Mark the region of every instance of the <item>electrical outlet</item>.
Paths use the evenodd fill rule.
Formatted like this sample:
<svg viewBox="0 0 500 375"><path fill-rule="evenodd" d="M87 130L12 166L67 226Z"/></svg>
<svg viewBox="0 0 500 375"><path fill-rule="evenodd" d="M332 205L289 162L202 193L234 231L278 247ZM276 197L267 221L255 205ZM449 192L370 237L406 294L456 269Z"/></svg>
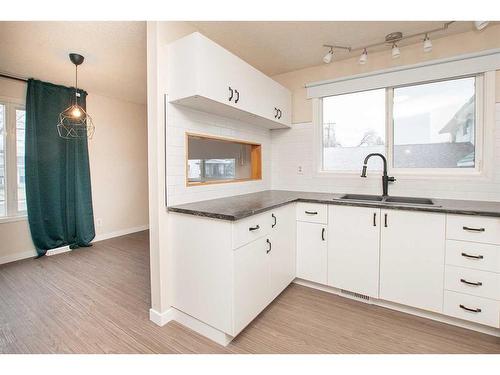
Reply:
<svg viewBox="0 0 500 375"><path fill-rule="evenodd" d="M303 174L303 168L300 164L297 168L297 174Z"/></svg>
<svg viewBox="0 0 500 375"><path fill-rule="evenodd" d="M102 227L103 222L102 219L103 218L97 218L96 221L96 225L98 228Z"/></svg>

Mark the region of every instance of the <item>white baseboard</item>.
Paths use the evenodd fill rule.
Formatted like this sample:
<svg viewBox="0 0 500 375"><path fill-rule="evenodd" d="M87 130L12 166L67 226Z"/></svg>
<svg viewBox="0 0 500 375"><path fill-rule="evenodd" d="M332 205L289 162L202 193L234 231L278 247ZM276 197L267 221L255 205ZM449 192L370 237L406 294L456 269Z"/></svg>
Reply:
<svg viewBox="0 0 500 375"><path fill-rule="evenodd" d="M235 338L206 324L189 315L186 314L172 307L167 310L166 312L160 313L153 309L150 309L150 320L156 324L162 326L173 320L219 344L225 347Z"/></svg>
<svg viewBox="0 0 500 375"><path fill-rule="evenodd" d="M33 258L37 256L37 252L34 250L27 250L29 251L20 252L13 254L1 257L0 258L0 264L4 264L20 260L31 258Z"/></svg>
<svg viewBox="0 0 500 375"><path fill-rule="evenodd" d="M427 311L383 300L372 298L368 301L358 299L341 293L340 289L319 284L305 280L296 278L293 283L304 286L341 296L341 297L353 299L360 302L369 303L378 306L421 317L460 327L498 337L500 337L500 329L486 326L480 324L451 317L437 313Z"/></svg>
<svg viewBox="0 0 500 375"><path fill-rule="evenodd" d="M134 227L107 233L97 235L92 242L102 241L103 240L121 236L137 232L143 231L149 229L149 225L144 225L142 226ZM35 249L29 250L12 254L6 256L0 257L0 264L3 264L29 258L33 258L37 256ZM65 246L58 248L49 250L46 255L51 256L70 251L69 246Z"/></svg>
<svg viewBox="0 0 500 375"><path fill-rule="evenodd" d="M159 312L151 308L149 311L150 319L151 321L159 326L163 326L169 322L170 321L174 319L175 309L171 308L166 311L162 313Z"/></svg>
<svg viewBox="0 0 500 375"><path fill-rule="evenodd" d="M133 233L142 231L147 230L149 229L149 225L141 225L143 226L134 227L120 230L107 233L100 234L95 237L93 241L94 242L100 241L108 239L125 235Z"/></svg>

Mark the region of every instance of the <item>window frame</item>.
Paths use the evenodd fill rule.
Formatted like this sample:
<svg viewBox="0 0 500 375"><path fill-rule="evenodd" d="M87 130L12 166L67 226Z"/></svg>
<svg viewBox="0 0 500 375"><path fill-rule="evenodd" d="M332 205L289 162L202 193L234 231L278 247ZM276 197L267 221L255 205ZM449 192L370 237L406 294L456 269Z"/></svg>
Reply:
<svg viewBox="0 0 500 375"><path fill-rule="evenodd" d="M204 186L218 184L223 184L243 182L262 180L263 167L262 148L262 144L245 140L206 134L189 132L185 132L185 187ZM189 181L189 137L206 139L207 140L216 140L224 142L248 145L251 147L250 154L250 165L251 169L249 178L234 178L218 180L198 181Z"/></svg>
<svg viewBox="0 0 500 375"><path fill-rule="evenodd" d="M488 171L484 162L485 158L485 142L486 134L491 135L492 119L491 112L494 117L494 102L492 109L489 101L495 101L495 71L450 77L434 80L424 81L401 85L396 85L383 88L386 92L385 121L385 149L388 167L388 173L397 175L401 178L445 178L458 179L466 177L477 178L488 178ZM475 166L471 168L393 168L394 159L393 150L394 129L393 112L393 97L395 88L414 86L436 82L442 82L471 77L475 77L476 118L475 125ZM323 97L313 99L313 121L315 132L315 142L314 147L315 153L316 176L321 177L353 177L359 175L361 169L352 171L346 170L323 170ZM379 178L378 174L372 173L368 176Z"/></svg>
<svg viewBox="0 0 500 375"><path fill-rule="evenodd" d="M0 96L0 104L5 105L5 130L4 134L5 156L5 185L6 207L6 216L0 216L0 223L24 220L27 218L27 211L22 211L18 210L18 187L17 164L17 142L16 119L16 110L25 110L25 103L19 99L16 98Z"/></svg>

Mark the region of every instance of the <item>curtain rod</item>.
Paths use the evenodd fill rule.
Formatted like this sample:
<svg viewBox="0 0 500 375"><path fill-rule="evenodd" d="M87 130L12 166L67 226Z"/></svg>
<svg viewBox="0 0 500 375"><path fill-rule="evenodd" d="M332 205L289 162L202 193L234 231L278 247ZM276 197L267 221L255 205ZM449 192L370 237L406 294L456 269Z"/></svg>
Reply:
<svg viewBox="0 0 500 375"><path fill-rule="evenodd" d="M24 82L27 82L28 80L29 79L13 75L5 73L0 73L0 77L4 78L11 79Z"/></svg>

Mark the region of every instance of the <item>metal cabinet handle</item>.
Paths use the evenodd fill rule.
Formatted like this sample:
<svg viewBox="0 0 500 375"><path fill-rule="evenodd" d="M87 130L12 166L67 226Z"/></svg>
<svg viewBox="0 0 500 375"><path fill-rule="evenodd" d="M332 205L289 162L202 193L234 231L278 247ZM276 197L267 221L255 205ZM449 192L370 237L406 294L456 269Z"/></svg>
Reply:
<svg viewBox="0 0 500 375"><path fill-rule="evenodd" d="M277 223L277 219L275 215L273 214L271 215L274 220L274 224L273 222L272 227L273 228L275 227Z"/></svg>
<svg viewBox="0 0 500 375"><path fill-rule="evenodd" d="M464 310L471 312L478 313L482 311L480 308L469 308L461 304L460 303L459 307Z"/></svg>
<svg viewBox="0 0 500 375"><path fill-rule="evenodd" d="M250 226L249 231L253 231L258 230L261 228L259 227L261 226L257 225L253 227L251 227Z"/></svg>
<svg viewBox="0 0 500 375"><path fill-rule="evenodd" d="M229 86L230 95L228 99L230 101L232 101L234 95L232 94L234 94L234 90L230 87Z"/></svg>
<svg viewBox="0 0 500 375"><path fill-rule="evenodd" d="M482 286L482 282L470 282L462 278L461 277L460 282L461 282L468 285L475 286Z"/></svg>
<svg viewBox="0 0 500 375"><path fill-rule="evenodd" d="M465 226L463 226L463 230L467 231L476 232L485 232L485 228L473 228Z"/></svg>
<svg viewBox="0 0 500 375"><path fill-rule="evenodd" d="M316 211L305 211L306 214L312 215L316 215L319 213Z"/></svg>
<svg viewBox="0 0 500 375"><path fill-rule="evenodd" d="M388 221L387 218L388 220L388 215L386 212L384 215L384 226L387 227L388 227Z"/></svg>
<svg viewBox="0 0 500 375"><path fill-rule="evenodd" d="M278 110L275 106L274 108L275 114L274 118L276 119L278 116Z"/></svg>
<svg viewBox="0 0 500 375"><path fill-rule="evenodd" d="M281 109L278 109L279 115L278 114L278 119L281 119L282 115L282 113Z"/></svg>
<svg viewBox="0 0 500 375"><path fill-rule="evenodd" d="M485 257L482 255L471 255L464 252L463 253L462 251L461 256L471 259L482 259Z"/></svg>
<svg viewBox="0 0 500 375"><path fill-rule="evenodd" d="M376 227L376 215L378 214L374 213L373 216L373 226Z"/></svg>
<svg viewBox="0 0 500 375"><path fill-rule="evenodd" d="M236 96L235 103L239 103L238 102L240 98L240 95L238 90L235 90Z"/></svg>
<svg viewBox="0 0 500 375"><path fill-rule="evenodd" d="M321 237L322 237L322 241L325 241L325 228L322 228Z"/></svg>
<svg viewBox="0 0 500 375"><path fill-rule="evenodd" d="M271 252L272 248L272 244L270 240L268 239L266 239L266 241L269 246L266 252L266 254L269 254Z"/></svg>

